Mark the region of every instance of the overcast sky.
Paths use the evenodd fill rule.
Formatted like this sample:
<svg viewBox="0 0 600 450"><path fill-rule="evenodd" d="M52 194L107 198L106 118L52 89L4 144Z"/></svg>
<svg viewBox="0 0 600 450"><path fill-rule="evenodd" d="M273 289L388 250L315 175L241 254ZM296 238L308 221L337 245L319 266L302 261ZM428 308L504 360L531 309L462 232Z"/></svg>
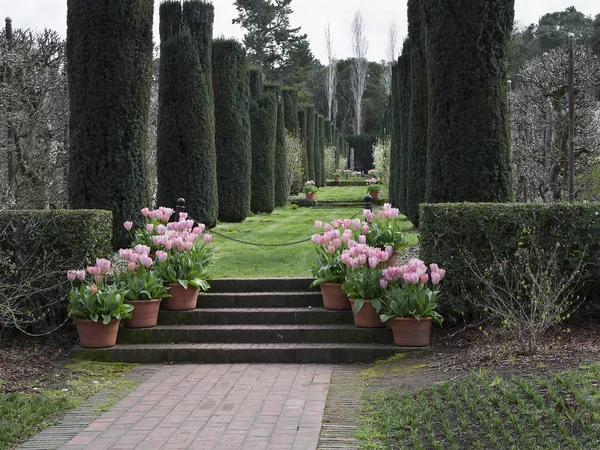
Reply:
<svg viewBox="0 0 600 450"><path fill-rule="evenodd" d="M324 41L324 29L329 21L334 39L335 57L340 58L350 57L350 25L356 10L360 10L364 16L369 47L368 56L370 60L385 60L389 26L395 20L399 31L399 48L407 30L406 3L398 0L293 0L291 5L294 11L291 18L292 26L301 26L303 32L307 33L315 56L322 61L327 60ZM35 29L51 28L56 30L64 36L66 32L66 0L0 0L0 12L11 17L13 21L13 27L27 27ZM600 3L596 0L515 0L516 20L523 25L535 22L545 13L562 10L572 5L588 16L600 13ZM214 32L215 36L235 37L241 40L244 32L236 25L232 25L231 21L237 14L232 0L212 0L215 7L215 21ZM161 0L155 0L155 37L158 33L158 6Z"/></svg>

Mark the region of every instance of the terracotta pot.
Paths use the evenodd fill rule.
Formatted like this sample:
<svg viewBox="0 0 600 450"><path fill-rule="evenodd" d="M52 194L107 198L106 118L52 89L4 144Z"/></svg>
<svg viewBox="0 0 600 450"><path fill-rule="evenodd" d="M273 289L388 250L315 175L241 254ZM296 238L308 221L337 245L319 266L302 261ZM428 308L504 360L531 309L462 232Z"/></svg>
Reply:
<svg viewBox="0 0 600 450"><path fill-rule="evenodd" d="M165 309L173 311L184 311L196 309L197 300L199 292L199 288L190 286L187 289L179 284L167 284L171 297L165 298L164 301Z"/></svg>
<svg viewBox="0 0 600 450"><path fill-rule="evenodd" d="M388 267L394 266L396 265L399 252L398 251L394 251L390 257L388 259L387 263Z"/></svg>
<svg viewBox="0 0 600 450"><path fill-rule="evenodd" d="M317 199L316 198L316 192L312 192L314 193L305 193L306 199L313 200Z"/></svg>
<svg viewBox="0 0 600 450"><path fill-rule="evenodd" d="M411 318L394 318L390 319L394 338L394 343L399 346L408 347L421 347L429 345L432 321L431 317L419 319Z"/></svg>
<svg viewBox="0 0 600 450"><path fill-rule="evenodd" d="M95 322L91 320L83 319L76 319L75 321L80 341L80 346L87 348L104 348L114 346L116 343L120 320L114 318L105 326L102 321Z"/></svg>
<svg viewBox="0 0 600 450"><path fill-rule="evenodd" d="M380 192L378 191L370 191L369 194L372 198L373 199L379 199L380 196Z"/></svg>
<svg viewBox="0 0 600 450"><path fill-rule="evenodd" d="M354 299L349 299L351 304L354 318L355 326L363 328L382 328L386 325L380 321L379 315L369 300L365 300L364 305L358 313L354 313Z"/></svg>
<svg viewBox="0 0 600 450"><path fill-rule="evenodd" d="M157 325L159 310L161 299L153 299L149 300L137 300L127 301L135 308L132 312L132 318L125 320L125 326L128 328L138 328L153 327Z"/></svg>
<svg viewBox="0 0 600 450"><path fill-rule="evenodd" d="M334 181L335 183L339 183L340 181L340 177L334 177Z"/></svg>
<svg viewBox="0 0 600 450"><path fill-rule="evenodd" d="M323 303L325 308L329 310L347 310L351 309L351 305L349 300L342 290L341 284L337 283L322 283L320 286L323 299Z"/></svg>

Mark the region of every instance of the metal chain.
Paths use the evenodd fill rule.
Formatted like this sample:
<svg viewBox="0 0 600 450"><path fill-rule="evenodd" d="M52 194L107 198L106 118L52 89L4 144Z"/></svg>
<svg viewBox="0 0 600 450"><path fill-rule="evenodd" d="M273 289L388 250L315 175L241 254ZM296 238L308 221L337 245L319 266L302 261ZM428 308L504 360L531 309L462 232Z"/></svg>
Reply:
<svg viewBox="0 0 600 450"><path fill-rule="evenodd" d="M211 229L210 233L214 235L219 236L232 241L244 244L249 245L260 247L281 247L291 245L295 245L311 241L312 236L305 239L300 240L286 243L273 244L259 243L255 243L246 241L236 238L222 234ZM353 219L364 212L360 210L358 213L355 214L350 218Z"/></svg>

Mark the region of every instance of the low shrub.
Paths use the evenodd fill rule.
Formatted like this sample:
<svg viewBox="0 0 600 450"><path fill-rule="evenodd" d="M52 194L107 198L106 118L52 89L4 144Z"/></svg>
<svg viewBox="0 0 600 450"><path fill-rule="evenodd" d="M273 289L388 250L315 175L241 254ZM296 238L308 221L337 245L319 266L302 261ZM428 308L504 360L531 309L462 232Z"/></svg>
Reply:
<svg viewBox="0 0 600 450"><path fill-rule="evenodd" d="M485 274L499 261L513 258L520 246L530 247L533 241L538 251L555 255L558 275L566 276L581 268L578 288L574 294L586 299L581 310L596 314L599 310L597 302L600 285L600 205L591 203L500 204L482 203L463 203L459 204L420 204L420 234L421 238L420 257L427 263L435 262L446 268L448 272L444 295L441 299L441 314L454 319L473 313L475 306L467 300L485 291L478 273Z"/></svg>
<svg viewBox="0 0 600 450"><path fill-rule="evenodd" d="M82 267L101 257L105 257L112 253L112 212L97 210L11 211L0 211L0 330L14 327L35 333L47 332L59 326L66 318L66 295L68 287L66 272L74 267Z"/></svg>

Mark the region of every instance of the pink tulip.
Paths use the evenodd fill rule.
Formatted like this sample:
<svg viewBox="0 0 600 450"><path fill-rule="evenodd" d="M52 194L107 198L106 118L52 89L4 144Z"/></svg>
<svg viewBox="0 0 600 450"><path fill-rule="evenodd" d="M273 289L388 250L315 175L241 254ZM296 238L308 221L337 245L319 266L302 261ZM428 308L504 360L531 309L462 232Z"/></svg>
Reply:
<svg viewBox="0 0 600 450"><path fill-rule="evenodd" d="M173 249L175 245L172 239L167 239L163 244L166 249L169 250Z"/></svg>
<svg viewBox="0 0 600 450"><path fill-rule="evenodd" d="M96 275L100 273L100 268L96 266L88 266L87 268L87 272L91 275Z"/></svg>
<svg viewBox="0 0 600 450"><path fill-rule="evenodd" d="M168 257L168 253L167 253L163 251L160 250L156 251L156 258L161 262L162 262L166 261Z"/></svg>
<svg viewBox="0 0 600 450"><path fill-rule="evenodd" d="M437 264L435 263L431 263L430 266L429 266L432 273L440 271L439 270L439 268Z"/></svg>
<svg viewBox="0 0 600 450"><path fill-rule="evenodd" d="M373 268L377 267L377 266L379 262L379 258L378 258L375 256L368 258L368 261L369 267L373 269Z"/></svg>
<svg viewBox="0 0 600 450"><path fill-rule="evenodd" d="M353 228L355 229L359 229L361 225L361 221L358 219L354 219L353 222Z"/></svg>
<svg viewBox="0 0 600 450"><path fill-rule="evenodd" d="M132 252L129 259L131 262L135 262L139 260L140 254Z"/></svg>
<svg viewBox="0 0 600 450"><path fill-rule="evenodd" d="M348 265L349 265L350 261L350 257L348 252L347 254L347 251L344 251L342 254L340 259L343 264Z"/></svg>
<svg viewBox="0 0 600 450"><path fill-rule="evenodd" d="M392 246L386 246L385 251L387 253L391 256L392 255L394 250Z"/></svg>
<svg viewBox="0 0 600 450"><path fill-rule="evenodd" d="M339 248L341 245L341 240L337 238L332 241L333 245L335 248Z"/></svg>
<svg viewBox="0 0 600 450"><path fill-rule="evenodd" d="M361 265L365 265L367 262L367 256L364 254L359 254L357 260L358 258L358 263Z"/></svg>
<svg viewBox="0 0 600 450"><path fill-rule="evenodd" d="M314 227L316 230L320 230L322 226L322 222L318 220L315 220L314 223Z"/></svg>
<svg viewBox="0 0 600 450"><path fill-rule="evenodd" d="M212 239L212 235L208 234L204 235L204 241L206 244L210 243Z"/></svg>
<svg viewBox="0 0 600 450"><path fill-rule="evenodd" d="M135 262L129 262L127 266L127 269L132 272L135 271L137 266Z"/></svg>
<svg viewBox="0 0 600 450"><path fill-rule="evenodd" d="M386 252L382 252L379 257L381 261L386 262L387 262L390 257L390 255Z"/></svg>
<svg viewBox="0 0 600 450"><path fill-rule="evenodd" d="M188 219L186 222L187 228L191 230L194 226L194 221L192 219Z"/></svg>
<svg viewBox="0 0 600 450"><path fill-rule="evenodd" d="M345 233L341 236L341 241L345 243L347 243L350 239L350 235L349 235Z"/></svg>
<svg viewBox="0 0 600 450"><path fill-rule="evenodd" d="M152 232L154 229L154 225L150 223L146 225L146 231L148 232Z"/></svg>
<svg viewBox="0 0 600 450"><path fill-rule="evenodd" d="M356 247L357 244L355 240L350 239L347 244L348 248L348 249L352 249L352 248Z"/></svg>
<svg viewBox="0 0 600 450"><path fill-rule="evenodd" d="M432 284L435 285L439 284L440 280L440 276L439 272L432 272L431 277Z"/></svg>
<svg viewBox="0 0 600 450"><path fill-rule="evenodd" d="M327 249L328 253L333 254L335 253L335 247L333 245L329 245Z"/></svg>
<svg viewBox="0 0 600 450"><path fill-rule="evenodd" d="M352 268L356 268L358 266L359 262L357 258L351 258L350 261L350 265Z"/></svg>
<svg viewBox="0 0 600 450"><path fill-rule="evenodd" d="M97 259L96 261L96 265L99 269L102 274L107 272L110 268L111 267L111 263L109 260L105 259Z"/></svg>
<svg viewBox="0 0 600 450"><path fill-rule="evenodd" d="M180 222L182 220L186 220L188 216L188 213L184 212L180 212L182 213L179 213L179 218Z"/></svg>
<svg viewBox="0 0 600 450"><path fill-rule="evenodd" d="M363 234L368 234L369 232L369 228L368 224L364 223L362 225L362 230L361 230Z"/></svg>
<svg viewBox="0 0 600 450"><path fill-rule="evenodd" d="M171 208L163 208L162 211L164 216L166 216L167 220L166 218L165 223L170 217L173 213L175 211ZM180 216L181 218L181 213Z"/></svg>
<svg viewBox="0 0 600 450"><path fill-rule="evenodd" d="M438 274L439 272L440 277L440 281L444 278L446 273L445 269L439 269Z"/></svg>
<svg viewBox="0 0 600 450"><path fill-rule="evenodd" d="M97 293L98 289L96 285L92 285L91 284L90 289L93 293Z"/></svg>
<svg viewBox="0 0 600 450"><path fill-rule="evenodd" d="M139 260L140 264L145 267L150 267L152 264L153 263L152 258L145 254L141 254L143 255L140 255Z"/></svg>
<svg viewBox="0 0 600 450"><path fill-rule="evenodd" d="M321 237L322 236L318 234L314 234L313 236L312 234L311 240L314 244L319 245L320 243Z"/></svg>
<svg viewBox="0 0 600 450"><path fill-rule="evenodd" d="M371 213L372 212L368 209L364 209L363 212L363 216L366 218L368 218Z"/></svg>
<svg viewBox="0 0 600 450"><path fill-rule="evenodd" d="M141 212L142 216L147 217L148 217L149 213L150 213L149 208L145 207L141 209Z"/></svg>
<svg viewBox="0 0 600 450"><path fill-rule="evenodd" d="M336 227L340 227L343 223L344 222L339 219L334 219L332 222L333 226Z"/></svg>
<svg viewBox="0 0 600 450"><path fill-rule="evenodd" d="M345 229L346 227L346 229L350 227L352 223L352 219L347 218L349 219L343 219L343 225Z"/></svg>
<svg viewBox="0 0 600 450"><path fill-rule="evenodd" d="M133 225L134 224L130 221L125 221L123 225L126 230L129 231L132 229Z"/></svg>
<svg viewBox="0 0 600 450"><path fill-rule="evenodd" d="M420 277L420 282L426 284L429 280L429 278L427 274L422 274Z"/></svg>
<svg viewBox="0 0 600 450"><path fill-rule="evenodd" d="M165 233L167 229L164 225L161 224L156 227L156 231L159 235L163 235Z"/></svg>
<svg viewBox="0 0 600 450"><path fill-rule="evenodd" d="M380 210L379 212L378 210L377 216L380 218L385 218L385 212L384 210Z"/></svg>
<svg viewBox="0 0 600 450"><path fill-rule="evenodd" d="M327 223L324 226L324 230L327 232L332 230L333 229L331 224Z"/></svg>
<svg viewBox="0 0 600 450"><path fill-rule="evenodd" d="M103 276L101 275L95 275L94 277L94 281L97 283L99 283L103 281Z"/></svg>
<svg viewBox="0 0 600 450"><path fill-rule="evenodd" d="M77 279L76 271L74 270L68 270L67 273L67 280L71 282L75 281L76 277Z"/></svg>
<svg viewBox="0 0 600 450"><path fill-rule="evenodd" d="M382 289L387 289L388 285L388 280L384 278L380 279L380 285Z"/></svg>
<svg viewBox="0 0 600 450"><path fill-rule="evenodd" d="M82 281L84 280L86 275L84 270L77 270L76 273L77 280L78 279Z"/></svg>
<svg viewBox="0 0 600 450"><path fill-rule="evenodd" d="M188 251L192 250L194 244L193 243L193 242L188 241L184 243L184 248L187 252Z"/></svg>
<svg viewBox="0 0 600 450"><path fill-rule="evenodd" d="M359 238L359 243L361 244L365 244L366 242L366 236L364 235L360 235Z"/></svg>

